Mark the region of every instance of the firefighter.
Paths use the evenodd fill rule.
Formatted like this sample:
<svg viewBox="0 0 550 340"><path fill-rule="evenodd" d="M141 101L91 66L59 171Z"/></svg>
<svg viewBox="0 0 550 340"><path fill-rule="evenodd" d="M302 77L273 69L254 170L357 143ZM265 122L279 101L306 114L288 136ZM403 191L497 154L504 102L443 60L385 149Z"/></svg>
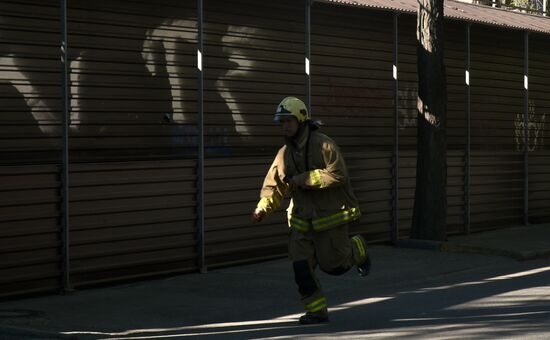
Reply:
<svg viewBox="0 0 550 340"><path fill-rule="evenodd" d="M370 260L363 237L359 235L349 238L348 233L349 223L358 219L361 215L357 200L352 190L346 166L339 148L331 138L319 132L319 124L312 121L304 103L296 97L285 97L278 106L274 118L281 126L285 139L285 145L280 148L265 178L257 206L252 215L253 221L260 222L267 215L274 212L280 205L286 193L291 197L287 213L290 230L289 237L289 255L293 265L295 279L306 313L299 318L301 324L325 323L329 321L326 299L315 272L317 266L326 273L334 275L342 275L355 265L360 276L366 276L370 269Z"/></svg>

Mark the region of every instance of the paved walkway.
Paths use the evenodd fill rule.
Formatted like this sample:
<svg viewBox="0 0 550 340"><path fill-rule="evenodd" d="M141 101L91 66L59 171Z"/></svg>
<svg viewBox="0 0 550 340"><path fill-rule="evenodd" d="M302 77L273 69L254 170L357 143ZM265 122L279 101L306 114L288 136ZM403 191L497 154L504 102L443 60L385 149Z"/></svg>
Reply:
<svg viewBox="0 0 550 340"><path fill-rule="evenodd" d="M452 236L445 242L432 241L409 239L403 239L398 242L398 247L436 250L446 252L469 253L511 257L517 260L526 260L550 257L550 224L538 224L540 225L520 226L512 227L490 231L481 232L465 235Z"/></svg>
<svg viewBox="0 0 550 340"><path fill-rule="evenodd" d="M550 271L550 225L527 226L456 237L429 250L422 244L418 247L411 243L403 247L375 245L370 248L373 264L372 274L363 279L353 271L338 277L321 274L320 278L330 306L331 324L323 328L306 328L297 324L297 318L302 312L290 263L285 259L215 270L205 274L191 274L118 286L77 291L69 295L56 295L0 302L0 339L54 339L67 338L90 339L163 339L198 337L234 338L303 337L309 333L312 337L321 335L320 330L328 338L353 334L359 337L367 334L369 329L390 330L396 326L383 315L401 315L403 320L418 312L400 310L399 296L415 296L404 292L423 291L428 287L470 286L469 282L493 282L491 277L506 277L515 273L535 271L548 286ZM452 304L441 299L460 299L460 294L446 296L430 295L437 311L447 310ZM377 310L384 314L376 318L366 317ZM424 336L415 329L410 329L413 335ZM537 310L532 312L542 317L547 315ZM533 322L528 326L541 327ZM549 294L542 291L536 294Z"/></svg>
<svg viewBox="0 0 550 340"><path fill-rule="evenodd" d="M542 224L544 225L521 226L475 234L464 236L454 236L443 246L442 250L446 251L469 252L494 255L507 256L520 260L526 260L545 257L550 257L550 224Z"/></svg>

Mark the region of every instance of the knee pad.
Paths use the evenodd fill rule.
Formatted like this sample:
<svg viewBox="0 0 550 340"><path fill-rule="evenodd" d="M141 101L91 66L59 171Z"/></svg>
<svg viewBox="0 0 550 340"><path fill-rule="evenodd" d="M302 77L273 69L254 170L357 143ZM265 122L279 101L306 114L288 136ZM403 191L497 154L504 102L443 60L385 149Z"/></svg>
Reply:
<svg viewBox="0 0 550 340"><path fill-rule="evenodd" d="M317 284L313 277L307 260L297 261L293 262L293 266L295 277L295 281L298 286L300 294L303 296L307 296L312 294L318 289Z"/></svg>

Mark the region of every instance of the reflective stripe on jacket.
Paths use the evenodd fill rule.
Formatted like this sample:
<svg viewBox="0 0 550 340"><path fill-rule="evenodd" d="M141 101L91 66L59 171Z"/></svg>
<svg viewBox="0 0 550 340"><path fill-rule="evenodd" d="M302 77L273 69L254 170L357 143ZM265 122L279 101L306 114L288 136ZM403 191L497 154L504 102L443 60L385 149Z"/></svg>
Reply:
<svg viewBox="0 0 550 340"><path fill-rule="evenodd" d="M301 232L306 232L310 230L321 231L356 220L361 216L357 200L352 190L346 166L342 154L334 141L325 135L317 131L311 131L307 125L302 128L299 137L293 142L288 141L278 152L265 178L261 192L258 207L270 214L279 207L286 193L290 195L291 201L288 210L288 218L289 226ZM297 182L299 187L289 191L288 178L292 178Z"/></svg>
<svg viewBox="0 0 550 340"><path fill-rule="evenodd" d="M350 222L356 220L360 218L361 214L360 210L357 208L350 208L350 209L339 212L326 217L316 219L308 220L302 219L296 216L289 216L289 226L303 233L307 232L311 230L318 232L320 231L327 230L335 226Z"/></svg>

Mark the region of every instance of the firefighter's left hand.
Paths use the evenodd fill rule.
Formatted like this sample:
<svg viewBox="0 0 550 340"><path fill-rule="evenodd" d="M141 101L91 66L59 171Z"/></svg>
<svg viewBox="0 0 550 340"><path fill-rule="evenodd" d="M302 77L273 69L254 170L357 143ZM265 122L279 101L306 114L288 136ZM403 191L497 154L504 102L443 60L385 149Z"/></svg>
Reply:
<svg viewBox="0 0 550 340"><path fill-rule="evenodd" d="M264 210L260 208L256 208L254 212L252 214L252 218L253 222L261 222L265 216L266 213L265 210Z"/></svg>

